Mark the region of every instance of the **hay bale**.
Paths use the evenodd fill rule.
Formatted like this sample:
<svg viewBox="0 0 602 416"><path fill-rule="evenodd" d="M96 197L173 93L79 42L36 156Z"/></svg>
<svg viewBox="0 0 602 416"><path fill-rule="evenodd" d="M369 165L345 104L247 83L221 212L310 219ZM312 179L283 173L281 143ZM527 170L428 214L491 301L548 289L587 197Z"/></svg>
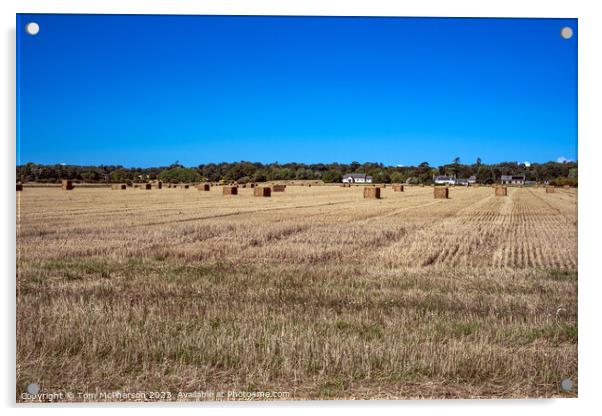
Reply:
<svg viewBox="0 0 602 416"><path fill-rule="evenodd" d="M437 199L448 199L449 197L449 188L447 187L434 187L434 198Z"/></svg>
<svg viewBox="0 0 602 416"><path fill-rule="evenodd" d="M363 192L365 200L366 199L380 199L380 188L376 187L365 187Z"/></svg>
<svg viewBox="0 0 602 416"><path fill-rule="evenodd" d="M255 187L254 190L254 196L259 197L270 197L271 195L271 188L269 187Z"/></svg>
<svg viewBox="0 0 602 416"><path fill-rule="evenodd" d="M255 188L256 186L256 184L255 183L251 183L249 184L250 188Z"/></svg>
<svg viewBox="0 0 602 416"><path fill-rule="evenodd" d="M279 184L275 184L273 185L272 186L272 192L283 192L285 191L286 185Z"/></svg>
<svg viewBox="0 0 602 416"><path fill-rule="evenodd" d="M126 184L112 184L111 187L112 190L125 190L127 188Z"/></svg>
<svg viewBox="0 0 602 416"><path fill-rule="evenodd" d="M545 187L546 193L555 193L555 187L551 186L547 186L546 189Z"/></svg>
<svg viewBox="0 0 602 416"><path fill-rule="evenodd" d="M65 190L73 190L74 188L71 180L62 180L61 185L62 189Z"/></svg>
<svg viewBox="0 0 602 416"><path fill-rule="evenodd" d="M197 186L197 189L200 191L210 191L211 187L210 188L210 184L201 184Z"/></svg>
<svg viewBox="0 0 602 416"><path fill-rule="evenodd" d="M398 184L394 184L393 187L394 192L404 192L404 185Z"/></svg>
<svg viewBox="0 0 602 416"><path fill-rule="evenodd" d="M149 183L143 183L141 184L137 184L139 185L138 188L144 190L150 190L152 189L152 185Z"/></svg>
<svg viewBox="0 0 602 416"><path fill-rule="evenodd" d="M160 181L158 181L154 183L154 186L158 189L162 189L162 182Z"/></svg>
<svg viewBox="0 0 602 416"><path fill-rule="evenodd" d="M23 191L23 185L19 183L17 183L16 186L16 191Z"/></svg>
<svg viewBox="0 0 602 416"><path fill-rule="evenodd" d="M500 186L495 188L495 196L507 196L507 187L504 186Z"/></svg>
<svg viewBox="0 0 602 416"><path fill-rule="evenodd" d="M235 186L225 186L221 189L223 190L223 195L237 195L238 193L238 188Z"/></svg>

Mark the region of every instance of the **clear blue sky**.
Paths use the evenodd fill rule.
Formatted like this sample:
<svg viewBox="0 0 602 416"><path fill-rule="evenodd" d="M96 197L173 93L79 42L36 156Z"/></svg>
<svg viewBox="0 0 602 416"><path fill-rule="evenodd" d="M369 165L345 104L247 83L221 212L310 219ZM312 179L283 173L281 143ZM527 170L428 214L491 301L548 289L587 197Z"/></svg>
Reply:
<svg viewBox="0 0 602 416"><path fill-rule="evenodd" d="M17 163L118 164L126 166L165 166L177 160L188 167L202 163L245 160L264 162L381 162L387 165L444 164L459 156L462 162L471 163L479 156L485 164L502 161L537 162L577 157L577 19L480 19L188 16L45 15L22 14L17 16ZM23 30L30 20L39 23L40 32L34 37ZM566 41L559 35L565 25L574 30L574 37Z"/></svg>

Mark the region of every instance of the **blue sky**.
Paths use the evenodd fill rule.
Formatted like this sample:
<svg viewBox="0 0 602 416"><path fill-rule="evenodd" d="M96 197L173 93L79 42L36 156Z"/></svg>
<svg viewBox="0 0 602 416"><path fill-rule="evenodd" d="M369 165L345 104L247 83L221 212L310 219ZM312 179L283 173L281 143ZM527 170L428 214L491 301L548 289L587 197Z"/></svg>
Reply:
<svg viewBox="0 0 602 416"><path fill-rule="evenodd" d="M471 163L479 156L485 164L502 161L537 162L577 157L577 19L482 19L303 17L57 15L17 14L17 163L118 164L126 166L165 166L177 160L188 167L202 163L245 160L264 162L381 162L387 165L444 164L459 156L462 162ZM23 28L33 20L41 26L38 35L30 36ZM567 41L559 35L564 26L572 27L575 36Z"/></svg>

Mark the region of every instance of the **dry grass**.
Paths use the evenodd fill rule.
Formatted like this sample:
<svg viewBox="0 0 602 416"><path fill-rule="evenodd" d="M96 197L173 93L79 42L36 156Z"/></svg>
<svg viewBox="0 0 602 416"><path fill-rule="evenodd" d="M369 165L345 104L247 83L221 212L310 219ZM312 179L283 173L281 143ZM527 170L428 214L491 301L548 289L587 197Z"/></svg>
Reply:
<svg viewBox="0 0 602 416"><path fill-rule="evenodd" d="M432 187L406 187L404 194L387 187L378 203L363 199L362 188L347 189L336 186L297 187L267 198L253 198L253 188L240 189L238 198L223 198L219 186L206 193L171 190L111 192L107 189L82 189L66 193L57 188L31 188L18 197L17 392L34 379L46 391L133 391L266 390L291 391L291 398L527 397L576 396L559 390L559 380L569 377L577 385L577 190L561 189L550 195L543 189L509 188L507 198L497 198L490 188L455 188L449 200L434 200Z"/></svg>

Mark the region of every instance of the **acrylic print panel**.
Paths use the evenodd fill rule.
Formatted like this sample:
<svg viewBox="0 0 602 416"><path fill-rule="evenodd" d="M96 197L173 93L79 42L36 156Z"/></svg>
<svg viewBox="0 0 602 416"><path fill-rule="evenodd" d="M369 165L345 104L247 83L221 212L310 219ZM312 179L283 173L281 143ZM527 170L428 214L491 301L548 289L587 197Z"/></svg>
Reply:
<svg viewBox="0 0 602 416"><path fill-rule="evenodd" d="M577 19L532 19L186 16L18 14L17 19L17 402L149 401L575 397L577 393Z"/></svg>

